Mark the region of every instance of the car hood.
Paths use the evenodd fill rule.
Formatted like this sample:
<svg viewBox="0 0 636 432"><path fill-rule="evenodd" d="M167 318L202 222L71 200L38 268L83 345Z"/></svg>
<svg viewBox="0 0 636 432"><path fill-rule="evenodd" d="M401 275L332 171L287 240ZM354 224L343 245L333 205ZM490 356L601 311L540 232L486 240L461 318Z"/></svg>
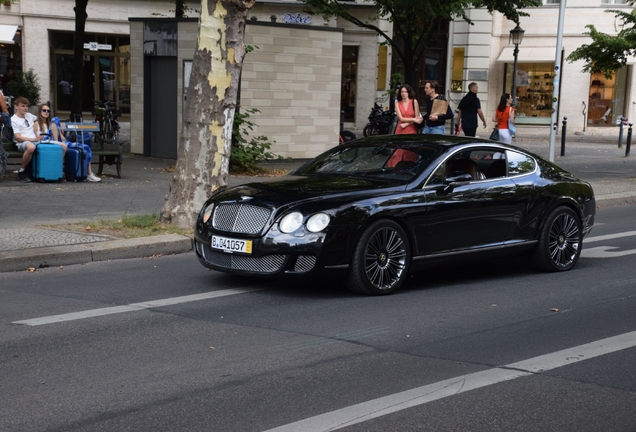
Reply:
<svg viewBox="0 0 636 432"><path fill-rule="evenodd" d="M398 185L393 182L374 179L367 179L339 175L311 176L297 176L290 175L257 183L251 183L224 189L215 194L212 198L215 202L226 201L233 201L265 205L279 208L287 204L298 204L303 202L328 199L339 201L349 201L358 200L367 195L375 195L404 190L406 185Z"/></svg>

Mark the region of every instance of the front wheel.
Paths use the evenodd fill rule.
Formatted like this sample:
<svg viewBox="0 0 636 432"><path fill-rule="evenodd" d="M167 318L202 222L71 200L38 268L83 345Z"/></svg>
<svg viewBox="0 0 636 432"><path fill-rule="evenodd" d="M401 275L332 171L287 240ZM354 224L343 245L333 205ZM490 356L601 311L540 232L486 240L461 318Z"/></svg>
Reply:
<svg viewBox="0 0 636 432"><path fill-rule="evenodd" d="M532 258L535 264L540 270L553 272L570 270L575 266L580 256L582 245L582 236L581 223L577 214L569 208L565 207L558 207L552 211L544 223L540 231L538 244Z"/></svg>
<svg viewBox="0 0 636 432"><path fill-rule="evenodd" d="M400 225L390 220L379 220L372 224L365 230L354 251L350 267L347 286L352 291L363 294L372 295L384 295L393 293L406 281L410 260L410 253L407 235Z"/></svg>

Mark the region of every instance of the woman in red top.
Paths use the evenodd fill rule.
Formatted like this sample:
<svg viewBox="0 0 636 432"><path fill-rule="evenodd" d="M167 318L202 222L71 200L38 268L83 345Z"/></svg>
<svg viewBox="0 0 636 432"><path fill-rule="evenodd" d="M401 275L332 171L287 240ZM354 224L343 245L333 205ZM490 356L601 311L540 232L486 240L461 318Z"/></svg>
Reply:
<svg viewBox="0 0 636 432"><path fill-rule="evenodd" d="M416 134L417 130L416 125L421 123L423 119L420 115L419 105L415 97L415 92L407 83L400 88L400 92L398 98L398 102L396 106L396 113L399 120L396 129L395 134Z"/></svg>
<svg viewBox="0 0 636 432"><path fill-rule="evenodd" d="M501 97L499 104L493 116L492 120L497 126L499 130L499 141L510 145L512 141L512 135L510 132L508 124L509 119L514 123L514 108L511 107L512 99L511 95L505 92Z"/></svg>

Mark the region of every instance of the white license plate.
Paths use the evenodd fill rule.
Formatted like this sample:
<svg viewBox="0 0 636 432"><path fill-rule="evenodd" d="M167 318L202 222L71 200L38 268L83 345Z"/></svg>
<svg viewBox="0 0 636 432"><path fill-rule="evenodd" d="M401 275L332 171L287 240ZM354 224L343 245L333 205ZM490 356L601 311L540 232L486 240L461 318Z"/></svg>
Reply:
<svg viewBox="0 0 636 432"><path fill-rule="evenodd" d="M226 252L236 252L250 254L252 253L252 241L248 240L234 239L216 236L212 236L211 243L211 247L214 249L222 250Z"/></svg>

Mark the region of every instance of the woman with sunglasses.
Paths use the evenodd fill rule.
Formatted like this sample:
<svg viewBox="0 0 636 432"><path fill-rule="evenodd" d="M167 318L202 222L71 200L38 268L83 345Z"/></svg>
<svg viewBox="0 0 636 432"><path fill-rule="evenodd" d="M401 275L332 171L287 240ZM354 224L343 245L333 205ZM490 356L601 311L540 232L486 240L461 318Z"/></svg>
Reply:
<svg viewBox="0 0 636 432"><path fill-rule="evenodd" d="M51 133L51 138L57 142L65 142L72 148L78 147L83 144L83 150L86 155L88 163L88 174L86 180L90 182L100 182L101 178L92 173L91 165L92 155L91 149L89 145L85 144L71 142L66 140L63 132L62 127L60 120L56 117L54 117L49 124L49 126Z"/></svg>
<svg viewBox="0 0 636 432"><path fill-rule="evenodd" d="M51 112L50 108L48 104L41 104L39 107L38 114L37 118L33 125L35 135L40 138L42 142L47 142L60 145L63 149L63 154L65 154L67 149L67 145L63 142L59 140L52 138L51 133Z"/></svg>

